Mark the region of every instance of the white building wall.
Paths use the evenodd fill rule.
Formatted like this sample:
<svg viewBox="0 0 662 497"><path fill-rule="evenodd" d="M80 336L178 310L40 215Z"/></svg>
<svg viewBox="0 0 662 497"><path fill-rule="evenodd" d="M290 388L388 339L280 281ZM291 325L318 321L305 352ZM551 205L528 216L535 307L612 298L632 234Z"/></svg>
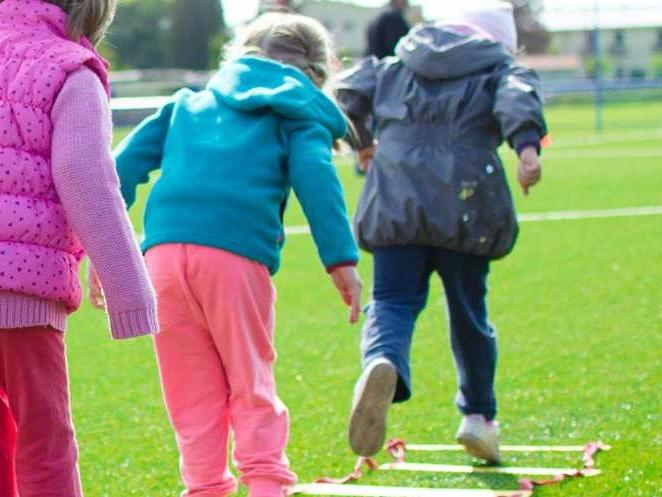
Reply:
<svg viewBox="0 0 662 497"><path fill-rule="evenodd" d="M306 0L301 3L299 11L320 21L333 34L339 53L354 57L361 56L365 53L367 44L366 32L369 24L378 14L380 9L376 7L367 7L336 0ZM412 25L423 20L421 7L414 6L409 9L407 17ZM383 0L385 6L388 0Z"/></svg>
<svg viewBox="0 0 662 497"><path fill-rule="evenodd" d="M354 56L360 56L365 52L366 42L366 28L376 14L376 9L338 1L326 1L320 2L308 1L303 4L300 10L301 13L312 17L318 20L331 32L334 37L337 49L342 54Z"/></svg>
<svg viewBox="0 0 662 497"><path fill-rule="evenodd" d="M653 69L653 61L660 34L661 28L631 28L623 30L611 29L600 31L600 46L601 54L605 63L606 77L630 77L637 74L651 76ZM552 40L551 49L554 53L579 55L584 59L590 56L587 52L590 46L588 40L589 32L581 31L560 31L552 34ZM622 47L617 44L618 32L622 33Z"/></svg>

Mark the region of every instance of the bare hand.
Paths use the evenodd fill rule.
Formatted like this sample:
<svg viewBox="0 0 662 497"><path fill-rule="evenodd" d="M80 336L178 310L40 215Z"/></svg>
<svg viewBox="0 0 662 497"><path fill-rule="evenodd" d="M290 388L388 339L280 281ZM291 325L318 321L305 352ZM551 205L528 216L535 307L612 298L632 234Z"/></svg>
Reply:
<svg viewBox="0 0 662 497"><path fill-rule="evenodd" d="M519 158L520 160L518 170L518 181L522 188L523 194L528 195L530 187L535 185L540 181L542 173L541 169L541 165L537 149L534 147L528 147L521 151Z"/></svg>
<svg viewBox="0 0 662 497"><path fill-rule="evenodd" d="M88 273L87 277L88 283L88 298L92 306L98 309L105 310L105 299L99 278L97 273L91 262L88 265Z"/></svg>
<svg viewBox="0 0 662 497"><path fill-rule="evenodd" d="M361 309L361 302L360 304L362 284L355 267L351 266L343 266L335 269L330 273L332 279L345 304L350 307L349 323L357 323Z"/></svg>
<svg viewBox="0 0 662 497"><path fill-rule="evenodd" d="M359 168L363 173L367 172L374 158L376 151L376 146L372 144L372 146L362 149L358 151L358 160Z"/></svg>

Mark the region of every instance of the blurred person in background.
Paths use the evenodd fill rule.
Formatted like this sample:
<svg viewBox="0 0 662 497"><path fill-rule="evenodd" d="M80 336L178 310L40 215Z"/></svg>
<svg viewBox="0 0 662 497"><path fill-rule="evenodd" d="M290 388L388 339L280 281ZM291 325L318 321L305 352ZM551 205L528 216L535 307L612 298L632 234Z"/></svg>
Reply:
<svg viewBox="0 0 662 497"><path fill-rule="evenodd" d="M410 26L405 16L407 10L409 6L408 0L390 0L389 4L380 13L370 24L367 31L367 41L368 45L366 55L370 56L374 56L380 59L384 57L394 55L395 48L400 39L408 33Z"/></svg>

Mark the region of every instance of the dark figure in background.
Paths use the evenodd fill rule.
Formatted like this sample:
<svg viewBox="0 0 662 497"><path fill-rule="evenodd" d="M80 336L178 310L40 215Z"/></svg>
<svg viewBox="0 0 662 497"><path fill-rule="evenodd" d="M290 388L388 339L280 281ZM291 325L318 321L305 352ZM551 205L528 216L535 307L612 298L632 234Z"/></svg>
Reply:
<svg viewBox="0 0 662 497"><path fill-rule="evenodd" d="M379 16L370 23L367 34L368 41L367 56L375 56L380 59L384 57L394 55L395 47L400 39L407 34L410 28L409 24L405 17L405 13L409 5L408 0L390 0L389 5L381 12Z"/></svg>

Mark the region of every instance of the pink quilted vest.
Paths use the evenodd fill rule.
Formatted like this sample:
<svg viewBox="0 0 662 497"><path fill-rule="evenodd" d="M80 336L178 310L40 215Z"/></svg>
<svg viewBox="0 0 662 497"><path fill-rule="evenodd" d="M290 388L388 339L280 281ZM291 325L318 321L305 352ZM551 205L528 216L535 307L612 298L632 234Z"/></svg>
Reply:
<svg viewBox="0 0 662 497"><path fill-rule="evenodd" d="M84 251L67 220L53 183L51 172L51 150L52 128L50 113L58 94L69 74L85 65L94 71L108 90L107 64L99 57L90 43L84 39L78 44L70 40L66 30L66 14L56 6L39 0L0 0L0 289L64 303L70 313L80 305L81 295L78 267Z"/></svg>

